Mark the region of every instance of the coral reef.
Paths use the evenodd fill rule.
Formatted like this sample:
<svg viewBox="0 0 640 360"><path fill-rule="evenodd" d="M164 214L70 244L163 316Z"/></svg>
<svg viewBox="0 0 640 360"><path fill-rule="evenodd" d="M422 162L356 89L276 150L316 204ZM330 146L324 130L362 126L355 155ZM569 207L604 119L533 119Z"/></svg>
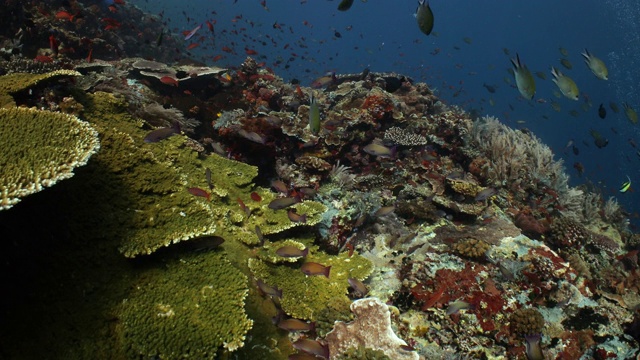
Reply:
<svg viewBox="0 0 640 360"><path fill-rule="evenodd" d="M71 115L24 108L15 108L11 109L0 109L0 140L4 146L0 154L0 210L9 209L26 196L42 190L72 176L74 168L85 165L91 156L97 152L100 147L97 132L90 125Z"/></svg>

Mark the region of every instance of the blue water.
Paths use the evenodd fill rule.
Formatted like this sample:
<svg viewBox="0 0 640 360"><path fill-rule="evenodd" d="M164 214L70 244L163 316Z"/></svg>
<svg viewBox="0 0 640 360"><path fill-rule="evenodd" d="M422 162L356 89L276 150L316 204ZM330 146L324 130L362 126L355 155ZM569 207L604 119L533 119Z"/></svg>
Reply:
<svg viewBox="0 0 640 360"><path fill-rule="evenodd" d="M622 101L640 110L638 92L640 41L640 3L626 0L494 1L431 0L430 4L435 16L434 34L426 36L418 30L414 16L417 1L356 1L348 12L337 11L338 1L310 0L271 0L266 2L267 11L258 0L186 1L130 1L153 14L163 13L169 29L176 34L215 19L215 36L204 26L195 38L202 45L190 52L194 58L212 64L213 56L224 55L215 65L222 66L237 66L246 58L244 47L257 51L256 58L286 80L298 79L305 85L326 72L356 73L369 66L372 71L401 73L429 84L445 102L495 116L514 128L525 127L531 130L554 150L558 158L563 158L573 186L590 181L602 190L604 198L615 195L630 213L637 212L638 192L619 193L618 188L629 174L633 184L640 184L640 157L628 139L640 144L638 125L630 124L622 111L616 115L607 105L613 100L622 109ZM510 59L517 53L532 72L541 71L547 75L547 81L536 77L537 91L533 101L524 100L513 86L504 81L509 77ZM575 80L582 94L579 101L554 97L550 71L553 65ZM598 80L584 64L580 52L585 48L606 62L609 70L609 81ZM609 145L602 149L596 148L589 133L593 128L609 139ZM560 47L567 49L574 69L568 70L560 66ZM601 102L607 107L607 117L602 121L596 111ZM585 173L580 177L572 165L578 161L584 165ZM573 138L580 155L564 147ZM495 94L489 94L482 83L498 86ZM561 112L555 112L550 105L553 100L560 104ZM220 49L224 46L232 48L236 54L227 54ZM570 110L577 110L578 116L569 115ZM592 104L589 108L585 104L588 98ZM471 38L470 44L464 41L465 37ZM502 51L507 47L510 57ZM273 28L276 21L281 28Z"/></svg>

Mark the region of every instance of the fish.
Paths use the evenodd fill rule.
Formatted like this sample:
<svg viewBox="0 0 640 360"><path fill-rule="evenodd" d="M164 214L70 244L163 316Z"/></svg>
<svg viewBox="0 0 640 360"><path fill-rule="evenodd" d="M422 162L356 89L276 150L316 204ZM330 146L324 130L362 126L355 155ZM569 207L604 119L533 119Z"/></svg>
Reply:
<svg viewBox="0 0 640 360"><path fill-rule="evenodd" d="M628 191L630 189L631 185L631 181L629 176L627 174L627 178L628 180L624 182L623 183L620 188L619 191L620 193L624 193Z"/></svg>
<svg viewBox="0 0 640 360"><path fill-rule="evenodd" d="M559 50L562 56L567 57L569 55L568 51L564 48L563 47L559 47Z"/></svg>
<svg viewBox="0 0 640 360"><path fill-rule="evenodd" d="M288 207L297 203L301 202L301 199L299 195L297 195L299 196L278 198L271 201L268 206L270 209L275 210L284 209Z"/></svg>
<svg viewBox="0 0 640 360"><path fill-rule="evenodd" d="M164 76L159 79L160 81L161 82L166 85L170 85L178 87L178 80L175 78L171 76Z"/></svg>
<svg viewBox="0 0 640 360"><path fill-rule="evenodd" d="M264 244L264 237L259 226L257 224L254 229L255 232L258 238L260 246Z"/></svg>
<svg viewBox="0 0 640 360"><path fill-rule="evenodd" d="M143 140L146 143L154 143L168 138L176 134L180 133L180 127L177 122L171 127L166 127L157 129L152 131L147 134Z"/></svg>
<svg viewBox="0 0 640 360"><path fill-rule="evenodd" d="M376 212L375 212L373 216L377 218L385 216L390 214L395 211L395 206L393 205L389 206L380 207Z"/></svg>
<svg viewBox="0 0 640 360"><path fill-rule="evenodd" d="M195 238L185 242L185 246L188 250L197 252L214 250L215 249L225 242L225 239L219 236L203 236L201 237Z"/></svg>
<svg viewBox="0 0 640 360"><path fill-rule="evenodd" d="M214 186L212 182L212 177L210 168L205 168L205 175L208 186L210 190L212 190Z"/></svg>
<svg viewBox="0 0 640 360"><path fill-rule="evenodd" d="M494 188L490 187L478 192L474 199L477 202L484 201L492 197L498 193L498 191Z"/></svg>
<svg viewBox="0 0 640 360"><path fill-rule="evenodd" d="M494 85L489 85L485 83L483 83L483 87L485 87L489 93L495 93L496 91L496 86Z"/></svg>
<svg viewBox="0 0 640 360"><path fill-rule="evenodd" d="M579 176L582 176L584 172L584 165L580 162L575 162L573 165L574 169L577 171Z"/></svg>
<svg viewBox="0 0 640 360"><path fill-rule="evenodd" d="M258 202L262 201L262 199L260 195L256 192L252 192L250 195L251 199L254 201Z"/></svg>
<svg viewBox="0 0 640 360"><path fill-rule="evenodd" d="M569 77L565 75L558 70L552 67L551 72L553 76L553 81L558 87L564 96L570 99L578 101L579 97L579 91L577 86L573 80Z"/></svg>
<svg viewBox="0 0 640 360"><path fill-rule="evenodd" d="M317 135L320 129L320 115L318 105L312 91L309 95L310 100L309 111L309 126L312 134Z"/></svg>
<svg viewBox="0 0 640 360"><path fill-rule="evenodd" d="M308 276L323 275L328 278L329 278L331 266L327 266L314 262L306 262L300 268L303 273Z"/></svg>
<svg viewBox="0 0 640 360"><path fill-rule="evenodd" d="M325 359L329 359L329 349L327 345L323 345L318 341L304 338L296 341L292 344L295 349L319 356Z"/></svg>
<svg viewBox="0 0 640 360"><path fill-rule="evenodd" d="M265 283L260 279L259 278L256 282L260 291L266 295L281 298L282 296L282 290L275 287L270 286Z"/></svg>
<svg viewBox="0 0 640 360"><path fill-rule="evenodd" d="M604 80L608 80L608 70L604 62L600 59L594 56L585 48L581 54L584 58L586 64L594 75L598 78Z"/></svg>
<svg viewBox="0 0 640 360"><path fill-rule="evenodd" d="M369 291L365 284L358 280L354 278L348 278L347 280L350 286L353 290L353 295L356 297L361 298L367 295Z"/></svg>
<svg viewBox="0 0 640 360"><path fill-rule="evenodd" d="M284 194L288 194L289 191L287 186L283 181L275 179L277 180L271 180L271 187L277 191L278 192Z"/></svg>
<svg viewBox="0 0 640 360"><path fill-rule="evenodd" d="M210 201L210 193L209 193L203 189L202 189L198 187L191 187L187 189L189 193L195 196L202 197L204 197L208 200L206 201Z"/></svg>
<svg viewBox="0 0 640 360"><path fill-rule="evenodd" d="M465 37L464 36L463 41L468 44L472 44L472 39L469 37Z"/></svg>
<svg viewBox="0 0 640 360"><path fill-rule="evenodd" d="M535 72L535 75L539 78L543 80L547 80L545 79L547 78L545 73L540 71Z"/></svg>
<svg viewBox="0 0 640 360"><path fill-rule="evenodd" d="M278 256L286 258L292 258L305 257L308 255L309 249L310 248L306 247L302 250L295 246L287 245L288 246L283 246L277 249L275 252Z"/></svg>
<svg viewBox="0 0 640 360"><path fill-rule="evenodd" d="M638 115L637 113L628 103L624 102L622 104L625 114L630 122L634 124L638 123Z"/></svg>
<svg viewBox="0 0 640 360"><path fill-rule="evenodd" d="M242 137L256 143L262 144L266 144L266 139L261 135L255 132L251 131L247 131L243 129L239 129L237 133Z"/></svg>
<svg viewBox="0 0 640 360"><path fill-rule="evenodd" d="M458 313L461 310L469 309L473 308L473 305L465 301L459 300L449 303L449 304L446 310L446 315L450 315Z"/></svg>
<svg viewBox="0 0 640 360"><path fill-rule="evenodd" d="M341 11L346 11L350 9L353 4L354 0L342 0L338 6L338 10Z"/></svg>
<svg viewBox="0 0 640 360"><path fill-rule="evenodd" d="M433 29L434 25L434 15L427 0L426 4L424 0L419 0L415 15L419 29L426 35L430 35Z"/></svg>
<svg viewBox="0 0 640 360"><path fill-rule="evenodd" d="M510 59L514 67L514 74L517 87L520 93L524 98L529 100L533 98L535 94L536 88L535 81L531 73L526 65L522 64L519 58L519 54L516 52L516 58Z"/></svg>
<svg viewBox="0 0 640 360"><path fill-rule="evenodd" d="M396 147L390 148L378 143L372 143L363 147L363 151L371 155L379 157L384 157L391 158L395 157L396 151Z"/></svg>
<svg viewBox="0 0 640 360"><path fill-rule="evenodd" d="M599 106L598 111L598 115L601 119L605 119L606 115L606 110L603 104L601 103Z"/></svg>
<svg viewBox="0 0 640 360"><path fill-rule="evenodd" d="M287 213L289 220L294 223L306 223L307 221L307 216L306 214L300 215L296 213L295 209L289 209Z"/></svg>
<svg viewBox="0 0 640 360"><path fill-rule="evenodd" d="M603 148L607 146L609 141L609 140L605 138L597 131L592 129L591 131L590 129L590 133L594 140L594 144L599 148Z"/></svg>
<svg viewBox="0 0 640 360"><path fill-rule="evenodd" d="M540 344L541 338L541 334L536 334L532 335L525 335L526 347L526 356L528 360L544 360L545 358Z"/></svg>
<svg viewBox="0 0 640 360"><path fill-rule="evenodd" d="M316 326L314 321L309 323L298 319L291 318L289 319L285 319L281 320L277 323L277 327L284 330L292 332L295 331L315 331Z"/></svg>
<svg viewBox="0 0 640 360"><path fill-rule="evenodd" d="M67 20L71 22L73 22L73 20L75 16L68 12L63 10L56 13L56 19L63 20Z"/></svg>
<svg viewBox="0 0 640 360"><path fill-rule="evenodd" d="M563 59L565 58L561 59L560 58L560 62L566 69L570 70L573 67L571 63L568 59Z"/></svg>
<svg viewBox="0 0 640 360"><path fill-rule="evenodd" d="M329 72L323 76L316 79L311 83L311 87L314 88L322 88L331 85L336 79L335 72Z"/></svg>
<svg viewBox="0 0 640 360"><path fill-rule="evenodd" d="M609 104L610 109L615 113L617 113L619 112L619 108L617 104L614 102L612 100Z"/></svg>
<svg viewBox="0 0 640 360"><path fill-rule="evenodd" d="M184 40L186 41L190 39L202 28L202 24L199 25L185 35Z"/></svg>

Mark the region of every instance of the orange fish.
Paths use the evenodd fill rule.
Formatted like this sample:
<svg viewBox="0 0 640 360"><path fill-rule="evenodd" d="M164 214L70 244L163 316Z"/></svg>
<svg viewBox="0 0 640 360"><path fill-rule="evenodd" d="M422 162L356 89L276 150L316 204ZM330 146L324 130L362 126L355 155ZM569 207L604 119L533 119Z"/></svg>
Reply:
<svg viewBox="0 0 640 360"><path fill-rule="evenodd" d="M170 76L165 76L160 78L160 81L164 84L168 85L172 85L178 87L178 80Z"/></svg>
<svg viewBox="0 0 640 360"><path fill-rule="evenodd" d="M321 264L313 262L306 262L300 268L303 273L308 276L319 275L323 275L328 278L330 273L331 266L325 266Z"/></svg>
<svg viewBox="0 0 640 360"><path fill-rule="evenodd" d="M88 55L86 59L87 62L92 62L93 58L92 60L92 48L90 48Z"/></svg>
<svg viewBox="0 0 640 360"><path fill-rule="evenodd" d="M195 196L204 197L209 201L210 199L210 194L206 191L200 188L196 187L190 187L192 188L188 188L188 192Z"/></svg>
<svg viewBox="0 0 640 360"><path fill-rule="evenodd" d="M187 46L187 50L190 50L195 48L201 45L198 43L192 43Z"/></svg>
<svg viewBox="0 0 640 360"><path fill-rule="evenodd" d="M252 49L245 48L245 53L248 55L254 55L258 54L258 52Z"/></svg>
<svg viewBox="0 0 640 360"><path fill-rule="evenodd" d="M217 55L213 57L212 61L216 62L217 61L223 58L223 55Z"/></svg>
<svg viewBox="0 0 640 360"><path fill-rule="evenodd" d="M252 192L250 195L251 199L257 202L260 202L262 199L258 193L256 192Z"/></svg>
<svg viewBox="0 0 640 360"><path fill-rule="evenodd" d="M56 18L60 20L67 20L71 22L73 21L74 15L73 15L66 11L58 11L60 12L56 13Z"/></svg>
<svg viewBox="0 0 640 360"><path fill-rule="evenodd" d="M222 49L222 51L229 53L232 53L233 51L234 50L226 46L223 46Z"/></svg>

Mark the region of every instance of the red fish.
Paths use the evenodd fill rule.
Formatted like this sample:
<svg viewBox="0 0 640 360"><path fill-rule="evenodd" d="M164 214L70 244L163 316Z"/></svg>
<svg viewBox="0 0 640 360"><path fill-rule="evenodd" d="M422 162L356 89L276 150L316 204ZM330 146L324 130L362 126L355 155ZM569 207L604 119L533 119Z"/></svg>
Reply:
<svg viewBox="0 0 640 360"><path fill-rule="evenodd" d="M250 195L251 199L257 202L260 202L262 199L258 193L256 192L252 192Z"/></svg>
<svg viewBox="0 0 640 360"><path fill-rule="evenodd" d="M90 48L89 53L86 59L86 61L90 63L90 61L91 63L93 59L92 58L92 48Z"/></svg>
<svg viewBox="0 0 640 360"><path fill-rule="evenodd" d="M215 24L215 20L214 19L213 23L209 21L207 19L206 23L207 27L208 27L209 31L213 33L214 32L214 28L213 24L214 22Z"/></svg>
<svg viewBox="0 0 640 360"><path fill-rule="evenodd" d="M212 61L216 62L217 61L223 58L225 56L221 55L217 55L213 57Z"/></svg>
<svg viewBox="0 0 640 360"><path fill-rule="evenodd" d="M58 48L59 46L57 41L53 35L50 35L49 39L50 47L51 51L56 55L58 54Z"/></svg>
<svg viewBox="0 0 640 360"><path fill-rule="evenodd" d="M303 273L308 276L320 275L324 275L325 277L330 278L329 277L331 266L325 266L321 264L313 262L306 262L300 268Z"/></svg>
<svg viewBox="0 0 640 360"><path fill-rule="evenodd" d="M259 53L256 50L245 48L245 53L248 55L255 55Z"/></svg>
<svg viewBox="0 0 640 360"><path fill-rule="evenodd" d="M73 15L66 11L58 11L60 12L56 13L56 18L60 20L67 20L71 22L72 22L75 15Z"/></svg>
<svg viewBox="0 0 640 360"><path fill-rule="evenodd" d="M187 50L190 50L195 48L201 45L198 43L192 43L187 46Z"/></svg>
<svg viewBox="0 0 640 360"><path fill-rule="evenodd" d="M53 61L53 59L51 57L43 55L37 55L34 59L35 62L48 63L54 62Z"/></svg>
<svg viewBox="0 0 640 360"><path fill-rule="evenodd" d="M120 5L124 5L125 3L125 1L123 0L114 0L114 3Z"/></svg>
<svg viewBox="0 0 640 360"><path fill-rule="evenodd" d="M208 200L206 201L210 201L210 194L206 191L200 188L196 187L190 187L192 188L188 188L188 192L195 196L204 197Z"/></svg>
<svg viewBox="0 0 640 360"><path fill-rule="evenodd" d="M222 51L229 53L232 53L233 51L234 50L226 46L223 46L222 49Z"/></svg>
<svg viewBox="0 0 640 360"><path fill-rule="evenodd" d="M172 85L178 87L178 80L170 76L164 76L160 78L160 81L164 84L168 85Z"/></svg>

